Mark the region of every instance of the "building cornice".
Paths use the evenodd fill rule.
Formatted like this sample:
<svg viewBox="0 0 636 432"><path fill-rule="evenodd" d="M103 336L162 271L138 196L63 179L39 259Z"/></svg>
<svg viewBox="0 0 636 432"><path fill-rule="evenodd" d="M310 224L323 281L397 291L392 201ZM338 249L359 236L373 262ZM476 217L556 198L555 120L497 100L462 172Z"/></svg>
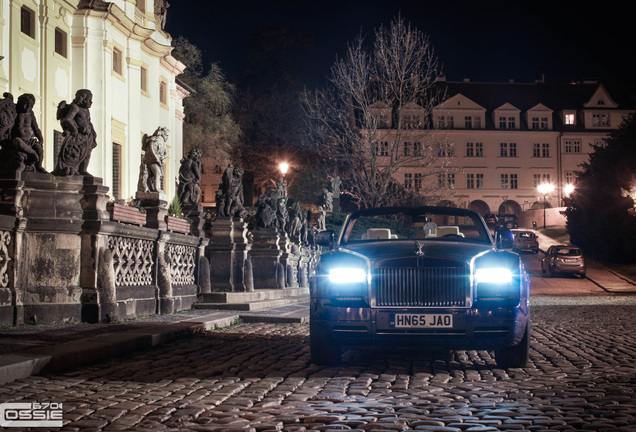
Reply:
<svg viewBox="0 0 636 432"><path fill-rule="evenodd" d="M144 27L136 23L132 20L114 3L105 2L102 0L81 0L76 13L83 16L102 20L109 23L116 29L128 38L140 42L144 51L148 54L152 56L161 58L161 62L163 67L172 73L179 74L185 70L185 66L180 62L171 56L172 46L163 44L152 38L156 30Z"/></svg>

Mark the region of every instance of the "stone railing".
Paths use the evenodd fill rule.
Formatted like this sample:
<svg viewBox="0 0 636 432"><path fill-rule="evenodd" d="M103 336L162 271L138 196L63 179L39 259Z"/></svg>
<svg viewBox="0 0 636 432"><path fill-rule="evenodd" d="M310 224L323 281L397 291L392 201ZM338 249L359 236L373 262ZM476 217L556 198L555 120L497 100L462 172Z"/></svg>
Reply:
<svg viewBox="0 0 636 432"><path fill-rule="evenodd" d="M189 235L168 230L165 222L155 220L140 226L112 221L106 206L108 189L101 184L101 179L81 176L58 177L42 173L23 173L21 180L0 180L0 260L0 325L15 325L30 322L60 322L72 320L90 322L103 322L156 313L165 314L190 308L197 299L202 281L209 291L209 266L205 261L205 249L209 241L206 237ZM159 211L148 214L164 217Z"/></svg>
<svg viewBox="0 0 636 432"><path fill-rule="evenodd" d="M108 208L107 189L99 178L78 176L59 177L44 173L24 172L20 180L0 180L0 325L75 321L106 322L144 315L167 314L190 308L211 292L244 292L273 289L308 288L308 277L317 253L307 245L300 246L291 241L286 233L273 229L256 230L250 235L245 221L234 217L217 218L209 229L203 230L200 209L190 209L191 224L189 229L171 228L167 218L166 203L161 195L143 194L144 219L127 223Z"/></svg>

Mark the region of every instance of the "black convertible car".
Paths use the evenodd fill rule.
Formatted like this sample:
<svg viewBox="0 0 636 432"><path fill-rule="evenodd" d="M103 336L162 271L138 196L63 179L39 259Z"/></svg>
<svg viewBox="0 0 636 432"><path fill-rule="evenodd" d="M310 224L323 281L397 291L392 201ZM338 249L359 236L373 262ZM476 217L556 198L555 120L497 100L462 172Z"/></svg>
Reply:
<svg viewBox="0 0 636 432"><path fill-rule="evenodd" d="M319 233L317 243L328 248L322 255L311 276L310 342L312 363L332 365L341 361L342 348L385 347L406 347L495 350L495 357L499 367L523 367L528 360L530 324L529 315L529 278L518 255L497 246L481 216L470 210L441 207L388 207L357 211L347 216L339 236L329 230ZM509 231L501 230L496 234L499 245L513 237Z"/></svg>

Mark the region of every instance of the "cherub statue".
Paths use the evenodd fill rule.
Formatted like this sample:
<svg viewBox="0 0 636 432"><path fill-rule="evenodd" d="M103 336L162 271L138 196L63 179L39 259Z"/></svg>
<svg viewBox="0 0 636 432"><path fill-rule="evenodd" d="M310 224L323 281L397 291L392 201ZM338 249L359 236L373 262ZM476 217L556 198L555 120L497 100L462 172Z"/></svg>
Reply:
<svg viewBox="0 0 636 432"><path fill-rule="evenodd" d="M64 100L58 105L57 114L57 118L60 122L64 133L64 137L56 167L53 174L63 176L74 175L78 174L83 175L90 176L87 170L90 160L92 149L96 147L96 133L92 124L89 110L92 105L92 93L86 89L81 89L76 92L75 98L69 106Z"/></svg>
<svg viewBox="0 0 636 432"><path fill-rule="evenodd" d="M164 127L158 127L154 133L150 136L144 135L142 142L142 149L144 153L140 169L140 173L138 185L138 192L160 192L162 189L161 184L164 162L168 154L166 143L168 138L169 130Z"/></svg>
<svg viewBox="0 0 636 432"><path fill-rule="evenodd" d="M47 173L42 166L43 152L43 137L32 109L36 100L34 95L26 93L18 97L18 100L12 110L13 98L10 93L5 93L3 102L1 127L3 136L1 157L4 170L16 175L24 171Z"/></svg>

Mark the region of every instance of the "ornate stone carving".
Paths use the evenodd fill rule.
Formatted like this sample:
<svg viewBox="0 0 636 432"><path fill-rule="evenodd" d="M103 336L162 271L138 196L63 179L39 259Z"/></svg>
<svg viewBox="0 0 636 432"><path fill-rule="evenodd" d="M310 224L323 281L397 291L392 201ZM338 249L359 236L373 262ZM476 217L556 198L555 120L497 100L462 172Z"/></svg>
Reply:
<svg viewBox="0 0 636 432"><path fill-rule="evenodd" d="M43 152L43 137L32 109L36 101L35 96L25 93L18 97L17 103L13 105L13 96L9 93L5 93L4 98L0 103L0 137L2 148L0 155L0 170L4 176L19 179L22 171L47 173L42 166Z"/></svg>
<svg viewBox="0 0 636 432"><path fill-rule="evenodd" d="M278 223L277 214L277 208L279 193L274 189L270 189L260 195L257 203L256 224L256 228L280 228Z"/></svg>
<svg viewBox="0 0 636 432"><path fill-rule="evenodd" d="M196 284L195 272L196 268L196 260L198 259L197 248L194 247L176 244L167 244L166 247L168 256L169 256L171 278L174 285Z"/></svg>
<svg viewBox="0 0 636 432"><path fill-rule="evenodd" d="M13 260L12 244L13 236L10 231L0 231L0 287L4 288L8 287L11 281L11 264Z"/></svg>
<svg viewBox="0 0 636 432"><path fill-rule="evenodd" d="M90 160L92 150L97 146L96 137L96 133L92 124L89 110L92 105L92 94L90 90L82 89L76 92L75 98L70 105L63 101L58 105L57 112L57 118L60 122L64 133L64 139L62 143L59 156L56 167L53 174L58 176L81 175L91 176L87 171Z"/></svg>
<svg viewBox="0 0 636 432"><path fill-rule="evenodd" d="M168 155L168 150L166 144L168 137L169 130L164 127L158 127L151 136L145 134L142 141L142 149L144 152L142 163L140 167L140 172L138 184L138 192L162 192L161 182L162 183L164 161Z"/></svg>
<svg viewBox="0 0 636 432"><path fill-rule="evenodd" d="M244 204L242 178L244 171L241 167L234 167L231 163L224 171L217 195L216 199L218 216L227 217L243 217L246 212Z"/></svg>
<svg viewBox="0 0 636 432"><path fill-rule="evenodd" d="M129 286L150 285L154 283L153 274L154 264L154 243L150 240L144 240L118 236L110 236L108 239L108 247L112 252L116 284L118 286Z"/></svg>
<svg viewBox="0 0 636 432"><path fill-rule="evenodd" d="M189 151L188 157L181 159L181 166L179 172L178 194L180 202L183 206L198 205L201 194L200 184L201 178L201 149L195 148Z"/></svg>

